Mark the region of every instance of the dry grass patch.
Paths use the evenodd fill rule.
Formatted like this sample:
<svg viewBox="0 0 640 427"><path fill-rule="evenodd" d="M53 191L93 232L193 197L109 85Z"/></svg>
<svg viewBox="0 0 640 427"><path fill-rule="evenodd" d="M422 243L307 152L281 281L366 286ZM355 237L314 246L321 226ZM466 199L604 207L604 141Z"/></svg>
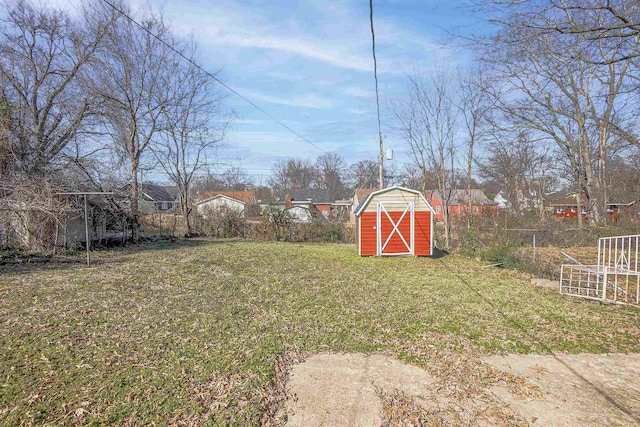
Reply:
<svg viewBox="0 0 640 427"><path fill-rule="evenodd" d="M151 424L252 425L282 421L280 392L288 365L301 354L332 351L389 353L426 368L433 363L453 378L441 385L463 396L475 396L475 386L463 383L469 363L462 361L460 374L444 370L457 361L445 359L452 353L468 357L505 352L637 352L640 348L640 313L630 308L593 304L560 296L553 291L531 287L528 277L514 272L478 268L481 264L455 255L440 260L408 258L359 258L353 245L305 244L246 241L182 241L150 245L125 252L116 251L95 254L95 267L88 269L79 264L50 262L44 265L0 266L0 425L68 424ZM477 382L491 382L491 372L479 370Z"/></svg>

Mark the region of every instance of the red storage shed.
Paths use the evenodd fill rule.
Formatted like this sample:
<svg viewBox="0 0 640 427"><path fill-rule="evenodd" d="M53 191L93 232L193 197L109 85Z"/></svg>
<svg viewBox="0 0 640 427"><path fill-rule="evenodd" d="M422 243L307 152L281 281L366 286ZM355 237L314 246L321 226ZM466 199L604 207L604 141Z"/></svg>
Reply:
<svg viewBox="0 0 640 427"><path fill-rule="evenodd" d="M418 191L396 186L372 192L355 210L356 222L356 242L359 255L364 256L391 256L398 255L431 256L433 252L433 224L434 210L422 194Z"/></svg>

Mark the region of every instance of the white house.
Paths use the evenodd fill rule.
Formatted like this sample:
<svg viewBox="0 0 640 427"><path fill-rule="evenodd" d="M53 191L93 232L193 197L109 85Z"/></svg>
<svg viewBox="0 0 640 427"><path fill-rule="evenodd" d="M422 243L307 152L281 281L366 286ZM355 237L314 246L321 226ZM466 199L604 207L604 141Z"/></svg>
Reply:
<svg viewBox="0 0 640 427"><path fill-rule="evenodd" d="M206 217L207 212L223 210L228 210L236 212L244 216L252 216L249 207L254 205L258 207L253 191L240 191L238 192L224 192L210 193L206 194L204 199L196 203L196 207L198 214Z"/></svg>

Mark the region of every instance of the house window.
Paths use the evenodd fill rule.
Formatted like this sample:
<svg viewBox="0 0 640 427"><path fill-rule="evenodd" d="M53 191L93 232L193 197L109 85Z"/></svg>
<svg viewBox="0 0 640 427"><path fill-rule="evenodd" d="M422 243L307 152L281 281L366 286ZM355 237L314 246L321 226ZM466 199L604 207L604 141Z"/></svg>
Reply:
<svg viewBox="0 0 640 427"><path fill-rule="evenodd" d="M607 212L614 212L614 205L607 205Z"/></svg>
<svg viewBox="0 0 640 427"><path fill-rule="evenodd" d="M586 215L587 213L586 208L582 208L581 210L583 215Z"/></svg>
<svg viewBox="0 0 640 427"><path fill-rule="evenodd" d="M556 209L556 213L559 214L563 214L565 210L565 208L563 207L557 207Z"/></svg>
<svg viewBox="0 0 640 427"><path fill-rule="evenodd" d="M577 212L577 208L575 207L571 207L571 212L573 213Z"/></svg>
<svg viewBox="0 0 640 427"><path fill-rule="evenodd" d="M435 208L435 212L436 214L440 214L441 212L441 208L440 206L436 206Z"/></svg>

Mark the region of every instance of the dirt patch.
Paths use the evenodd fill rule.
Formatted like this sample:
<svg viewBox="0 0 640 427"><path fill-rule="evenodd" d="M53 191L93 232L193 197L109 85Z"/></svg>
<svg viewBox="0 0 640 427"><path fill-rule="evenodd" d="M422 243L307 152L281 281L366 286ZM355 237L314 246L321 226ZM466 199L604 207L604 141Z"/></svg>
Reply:
<svg viewBox="0 0 640 427"><path fill-rule="evenodd" d="M292 367L286 388L287 400L285 406L287 426L334 426L471 425L534 425L557 426L573 425L594 426L601 425L624 426L638 425L640 421L640 389L637 385L637 379L640 375L640 355L530 355L494 356L477 360L479 369L485 366L495 369L495 381L480 381L472 392L451 393L452 383L446 382L430 369L422 369L383 355L343 354L317 354ZM457 382L462 383L467 380L458 378Z"/></svg>
<svg viewBox="0 0 640 427"><path fill-rule="evenodd" d="M559 288L559 282L560 281L541 278L532 278L531 280L531 284L535 286L551 289L558 290Z"/></svg>
<svg viewBox="0 0 640 427"><path fill-rule="evenodd" d="M543 395L543 399L516 399L505 387L495 386L490 389L498 398L515 410L532 424L551 426L579 425L584 426L631 426L640 424L640 387L637 382L640 377L640 354L631 354L595 355L589 354L571 355L561 354L559 355L522 355L496 356L483 359L488 363L496 367L524 377L529 381L538 385Z"/></svg>
<svg viewBox="0 0 640 427"><path fill-rule="evenodd" d="M464 383L459 388L428 370L404 363L386 355L341 354L317 354L292 368L287 386L288 399L286 404L287 426L365 426L450 425L461 426L526 425L525 421L512 411L492 394L481 387L475 392L461 391L470 388ZM479 361L477 365L483 365L495 371L499 371ZM440 366L434 359L433 368ZM503 377L511 377L508 373Z"/></svg>
<svg viewBox="0 0 640 427"><path fill-rule="evenodd" d="M291 371L288 386L289 399L287 403L288 426L379 426L383 423L382 412L382 402L379 396L380 390L389 391L400 390L408 395L417 396L424 392L428 391L433 380L427 372L415 366L404 364L394 359L382 355L344 354L319 354L309 358L304 362L293 367Z"/></svg>

